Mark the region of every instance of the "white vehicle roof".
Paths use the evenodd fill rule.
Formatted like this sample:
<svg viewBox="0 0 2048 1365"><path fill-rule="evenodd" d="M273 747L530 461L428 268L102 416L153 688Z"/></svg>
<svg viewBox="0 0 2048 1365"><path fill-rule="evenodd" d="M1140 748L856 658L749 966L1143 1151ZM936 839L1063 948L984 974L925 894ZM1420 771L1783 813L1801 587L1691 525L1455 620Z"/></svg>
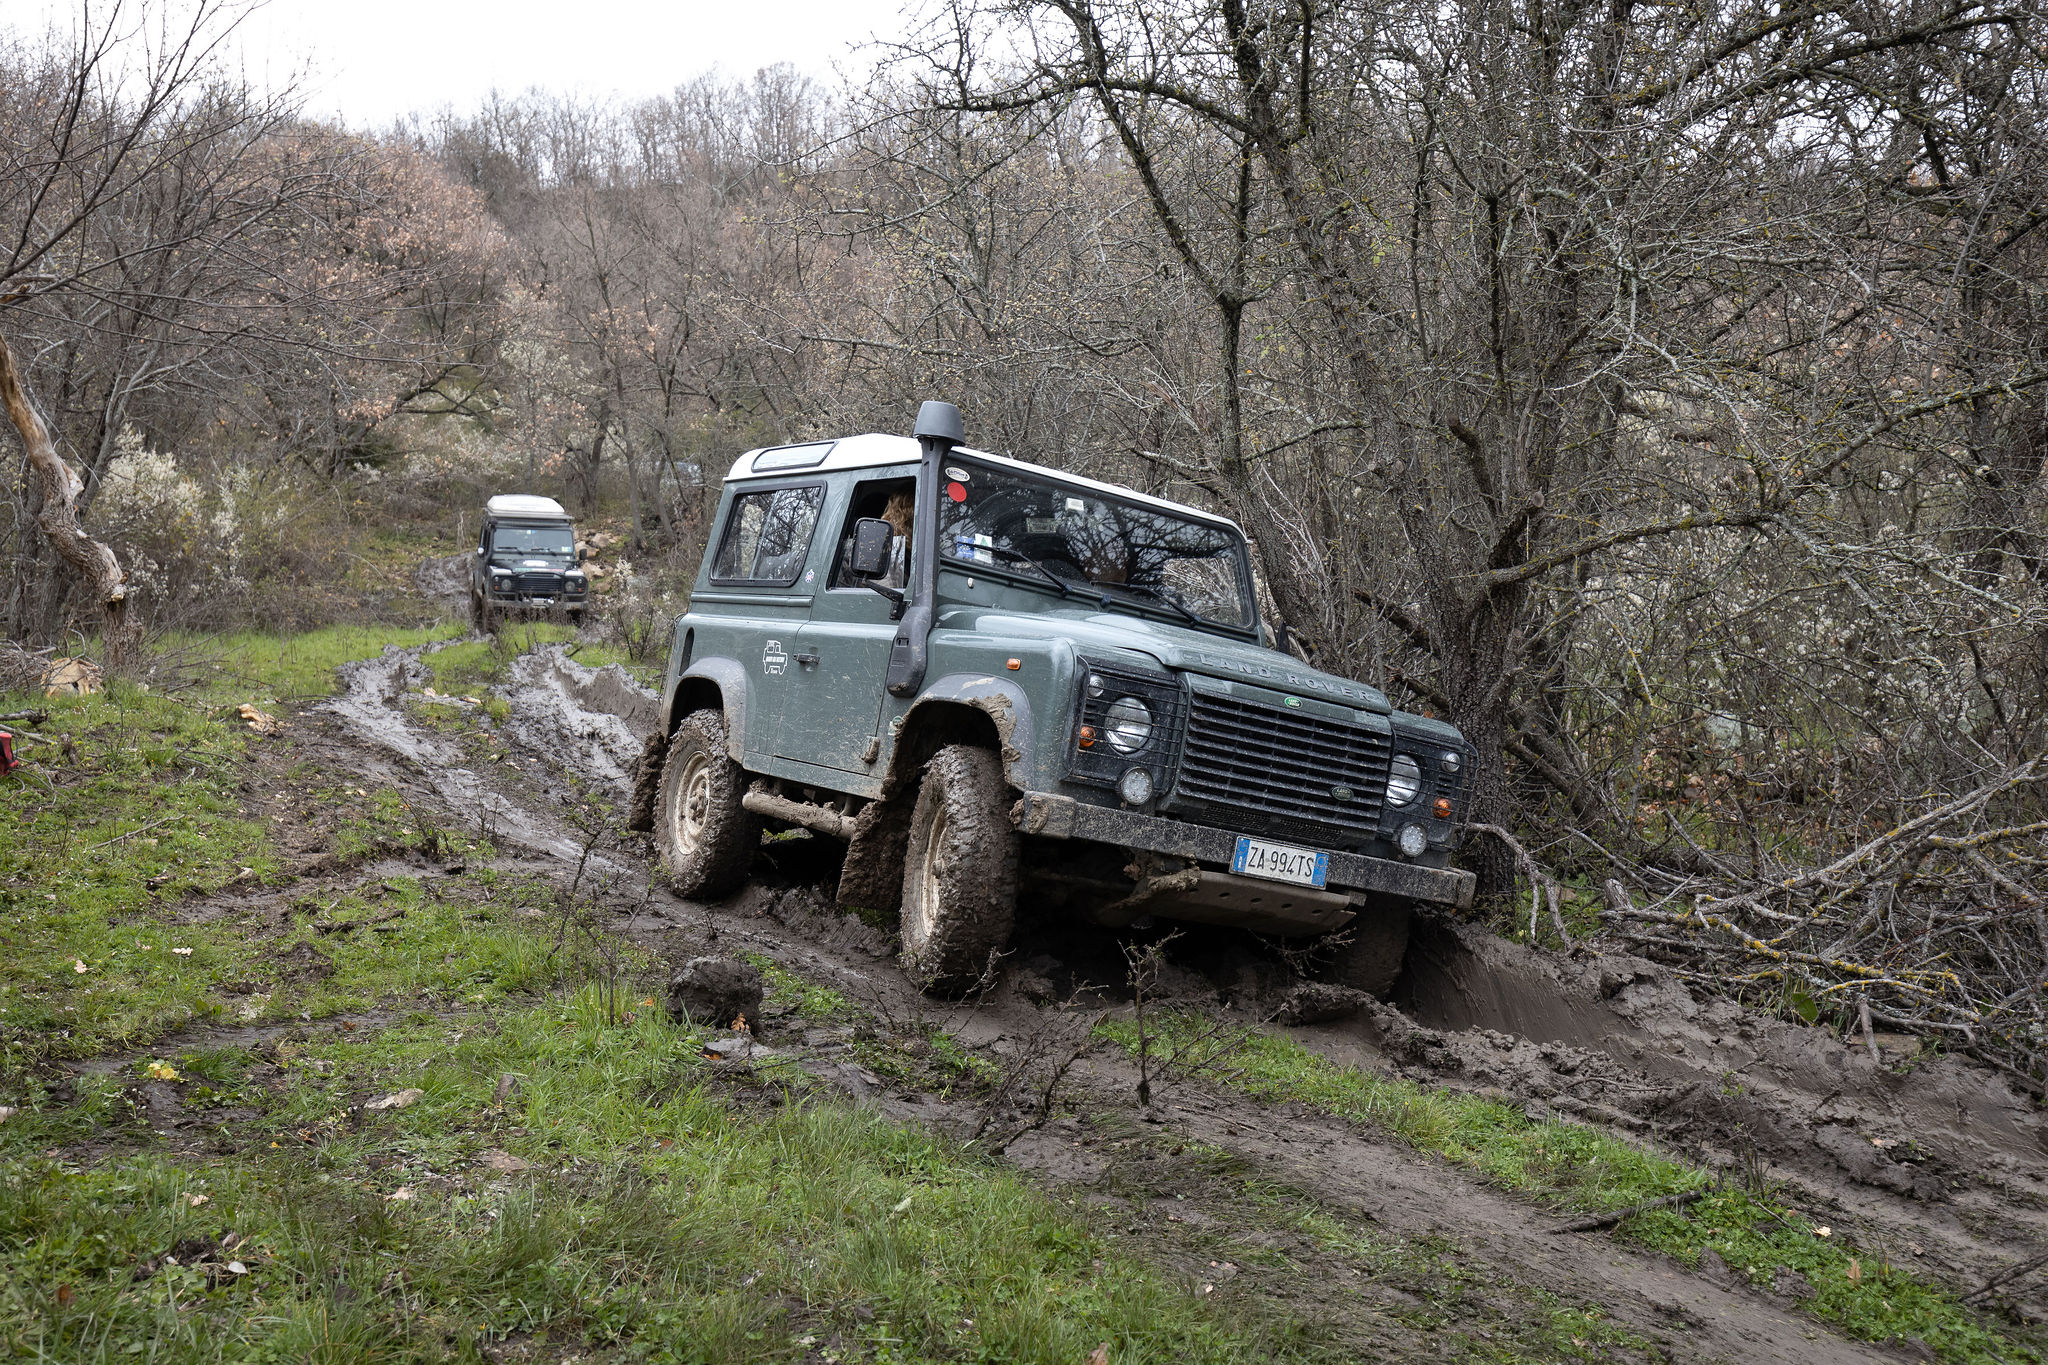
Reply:
<svg viewBox="0 0 2048 1365"><path fill-rule="evenodd" d="M486 505L487 514L492 516L525 517L568 520L569 516L563 507L554 499L535 495L498 495L490 498Z"/></svg>
<svg viewBox="0 0 2048 1365"><path fill-rule="evenodd" d="M806 444L830 448L821 460L796 466L774 459L800 447L784 446L752 449L739 457L726 477L726 482L755 477L785 477L915 463L921 458L920 444L911 437L877 432ZM1071 473L964 446L956 447L958 454L1024 472L1041 474L1109 496L1230 527L1242 535L1241 529L1230 519L1200 509ZM757 458L766 455L779 467L756 469Z"/></svg>

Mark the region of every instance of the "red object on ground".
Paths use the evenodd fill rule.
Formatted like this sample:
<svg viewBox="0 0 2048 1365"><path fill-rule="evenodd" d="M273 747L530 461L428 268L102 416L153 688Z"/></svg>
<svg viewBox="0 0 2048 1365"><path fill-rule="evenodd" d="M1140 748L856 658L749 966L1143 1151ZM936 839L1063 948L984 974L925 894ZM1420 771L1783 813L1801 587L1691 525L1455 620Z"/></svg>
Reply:
<svg viewBox="0 0 2048 1365"><path fill-rule="evenodd" d="M13 752L13 736L8 732L0 729L0 775L6 775L20 765Z"/></svg>

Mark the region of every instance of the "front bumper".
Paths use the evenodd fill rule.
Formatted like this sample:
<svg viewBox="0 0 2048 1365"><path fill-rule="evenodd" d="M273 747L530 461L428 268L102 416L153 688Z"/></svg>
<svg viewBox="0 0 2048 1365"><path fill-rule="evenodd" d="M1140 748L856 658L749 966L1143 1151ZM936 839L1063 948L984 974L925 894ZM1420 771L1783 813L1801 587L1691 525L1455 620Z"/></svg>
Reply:
<svg viewBox="0 0 2048 1365"><path fill-rule="evenodd" d="M588 600L587 590L574 592L565 589L558 592L535 591L494 585L486 589L485 596L495 605L511 608L529 607L538 608L558 606L580 609Z"/></svg>
<svg viewBox="0 0 2048 1365"><path fill-rule="evenodd" d="M1043 837L1087 840L1230 866L1239 835L1228 830L1089 804L1054 794L1027 791L1014 813L1021 833ZM1328 855L1328 886L1459 908L1470 908L1476 884L1475 874L1458 869L1425 867L1417 864L1331 850Z"/></svg>

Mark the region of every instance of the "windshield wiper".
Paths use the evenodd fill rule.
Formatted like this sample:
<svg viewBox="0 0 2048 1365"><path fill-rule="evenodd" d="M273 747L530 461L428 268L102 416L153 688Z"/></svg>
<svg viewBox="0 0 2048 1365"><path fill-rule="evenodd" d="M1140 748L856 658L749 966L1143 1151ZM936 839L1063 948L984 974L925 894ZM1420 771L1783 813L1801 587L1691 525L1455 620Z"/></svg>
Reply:
<svg viewBox="0 0 2048 1365"><path fill-rule="evenodd" d="M1073 589L1069 583L1059 577L1035 559L1019 552L1001 547L988 546L979 548L988 549L992 555L998 556L1026 565L1034 570L1056 589L1063 598L1072 595Z"/></svg>
<svg viewBox="0 0 2048 1365"><path fill-rule="evenodd" d="M1188 622L1197 626L1205 624L1204 619L1195 613L1183 603L1164 590L1126 584L1111 584L1093 583L1093 587L1100 589L1114 588L1119 592L1161 603L1176 612Z"/></svg>

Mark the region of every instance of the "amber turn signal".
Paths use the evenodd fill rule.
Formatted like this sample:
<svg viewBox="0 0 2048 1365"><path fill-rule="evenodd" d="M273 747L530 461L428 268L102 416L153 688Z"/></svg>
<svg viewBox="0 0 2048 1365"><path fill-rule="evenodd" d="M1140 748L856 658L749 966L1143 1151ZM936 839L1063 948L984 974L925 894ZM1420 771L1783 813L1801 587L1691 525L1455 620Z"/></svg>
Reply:
<svg viewBox="0 0 2048 1365"><path fill-rule="evenodd" d="M1006 660L1006 669L1010 671L1017 671L1021 669L1021 659L1012 657Z"/></svg>
<svg viewBox="0 0 2048 1365"><path fill-rule="evenodd" d="M1095 744L1097 737L1096 729L1092 726L1084 725L1078 729L1078 746L1083 749L1090 748Z"/></svg>
<svg viewBox="0 0 2048 1365"><path fill-rule="evenodd" d="M1453 804L1450 798L1438 798L1433 804L1433 812L1436 818L1446 820L1451 818L1453 813Z"/></svg>

